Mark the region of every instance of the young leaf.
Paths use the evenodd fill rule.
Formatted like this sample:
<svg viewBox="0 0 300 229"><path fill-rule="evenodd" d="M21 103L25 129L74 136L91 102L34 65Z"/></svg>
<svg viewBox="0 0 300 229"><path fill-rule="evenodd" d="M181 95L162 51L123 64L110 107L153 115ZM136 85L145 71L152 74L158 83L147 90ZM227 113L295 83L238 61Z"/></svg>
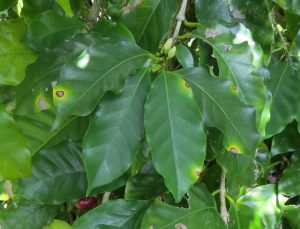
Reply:
<svg viewBox="0 0 300 229"><path fill-rule="evenodd" d="M196 182L201 171L204 162L206 146L206 137L204 131L202 118L198 107L194 100L192 92L188 85L178 74L167 72L162 72L152 84L145 107L145 122L146 136L152 150L153 163L158 172L164 177L165 183L177 202L179 202L184 194L188 191L192 184Z"/></svg>
<svg viewBox="0 0 300 229"><path fill-rule="evenodd" d="M144 70L129 77L125 84L124 90L119 96L111 93L106 95L95 112L91 119L89 128L84 138L83 151L83 156L88 176L89 184L88 193L100 186L106 185L122 175L131 165L140 146L143 135L143 109L147 94L148 89L150 85L150 76L148 70Z"/></svg>
<svg viewBox="0 0 300 229"><path fill-rule="evenodd" d="M39 17L32 22L27 30L24 38L24 42L30 47L35 50L40 51L46 48L52 48L60 41L71 38L82 30L83 26L81 22L75 19L64 16L58 14L54 11L47 11L42 13Z"/></svg>
<svg viewBox="0 0 300 229"><path fill-rule="evenodd" d="M288 123L292 122L296 118L297 110L297 105L299 101L300 97L298 86L300 83L300 77L296 69L293 69L289 62L284 63L272 63L269 68L271 75L270 79L266 82L267 88L271 91L272 95L271 116L270 121L267 126L267 138L282 131Z"/></svg>
<svg viewBox="0 0 300 229"><path fill-rule="evenodd" d="M193 91L201 110L204 120L209 127L216 127L224 133L224 145L227 150L233 153L244 154L251 156L255 154L256 147L259 135L258 134L255 125L255 109L242 103L239 99L235 91L232 87L232 83L228 80L212 78L205 69L199 68L189 68L178 71L186 78Z"/></svg>
<svg viewBox="0 0 300 229"><path fill-rule="evenodd" d="M20 187L16 194L25 199L45 204L59 204L67 201L71 201L79 198L85 195L87 186L86 174L81 157L80 148L72 143L67 144L63 143L51 148L42 150L33 157L33 168L32 177L24 179L20 179Z"/></svg>
<svg viewBox="0 0 300 229"><path fill-rule="evenodd" d="M55 206L43 205L38 205L26 202L19 202L15 205L11 204L5 209L1 209L0 214L0 229L10 229L14 228L17 229L21 228L28 229L40 229L45 225L50 223L51 221L59 211L59 207Z"/></svg>
<svg viewBox="0 0 300 229"><path fill-rule="evenodd" d="M220 229L224 229L226 228L225 224L218 213L216 207L215 203L212 197L203 184L199 187L193 187L189 193L189 200L188 200L190 207L188 208L180 208L158 202L154 202L147 211L143 219L141 229L158 228L167 228L165 229L181 228L198 229L200 224L202 229L207 229L211 228Z"/></svg>
<svg viewBox="0 0 300 229"><path fill-rule="evenodd" d="M176 2L171 2L167 0L144 0L135 6L134 3L130 3L123 9L123 13L120 21L125 24L134 35L137 43L142 47L152 52L156 52L160 42L166 35L168 33L172 20L175 15L176 11Z"/></svg>
<svg viewBox="0 0 300 229"><path fill-rule="evenodd" d="M109 201L101 205L85 214L76 221L72 228L75 229L87 229L85 228L94 229L116 228L123 229L128 229L139 228L138 226L139 222L139 218L144 212L148 202L146 201L141 201L135 200L129 201L121 200L117 200Z"/></svg>
<svg viewBox="0 0 300 229"><path fill-rule="evenodd" d="M178 45L177 47L176 45L176 57L182 66L187 68L189 67L193 67L194 65L194 60L192 55L190 51L186 46L182 45Z"/></svg>
<svg viewBox="0 0 300 229"><path fill-rule="evenodd" d="M35 61L36 57L36 53L21 42L23 36L26 28L26 26L23 19L13 19L4 21L4 20L0 21L0 34L2 34L0 37L0 84L17 86L21 82L22 82L25 76L25 69L27 65Z"/></svg>
<svg viewBox="0 0 300 229"><path fill-rule="evenodd" d="M27 144L25 138L21 132L18 128L13 118L0 107L0 159L1 157L0 164L0 179L10 179L29 176L31 175L31 158L29 150L27 148Z"/></svg>

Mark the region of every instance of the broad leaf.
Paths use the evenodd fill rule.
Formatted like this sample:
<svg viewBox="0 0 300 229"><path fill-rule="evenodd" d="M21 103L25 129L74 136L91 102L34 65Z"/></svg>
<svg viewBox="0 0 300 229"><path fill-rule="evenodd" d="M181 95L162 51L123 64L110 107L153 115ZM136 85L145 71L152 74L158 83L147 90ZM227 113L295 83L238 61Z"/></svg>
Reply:
<svg viewBox="0 0 300 229"><path fill-rule="evenodd" d="M275 2L281 7L286 10L291 12L292 13L299 15L300 15L300 2L297 0L272 0Z"/></svg>
<svg viewBox="0 0 300 229"><path fill-rule="evenodd" d="M135 3L128 4L127 8L123 9L123 14L121 18L121 22L125 24L134 35L137 43L142 47L152 52L156 52L160 42L167 34L169 30L172 20L175 15L176 11L176 1L162 0L145 0L140 2L137 6L134 5Z"/></svg>
<svg viewBox="0 0 300 229"><path fill-rule="evenodd" d="M139 220L140 215L144 212L147 205L147 201L140 201L136 200L134 201L116 200L112 200L114 201L109 201L105 203L90 211L78 219L75 223L72 228L75 229L87 229L85 228L94 229L101 229L116 228L129 229L138 228Z"/></svg>
<svg viewBox="0 0 300 229"><path fill-rule="evenodd" d="M24 177L31 175L31 160L30 151L28 150L26 140L24 136L18 128L13 118L0 107L0 159L1 157L0 164L0 179L11 179L15 178Z"/></svg>
<svg viewBox="0 0 300 229"><path fill-rule="evenodd" d="M270 79L266 82L267 88L271 91L272 95L271 116L270 121L267 126L267 137L271 136L278 133L282 131L288 123L292 122L294 118L296 118L297 109L297 105L300 99L300 95L298 86L300 83L300 77L296 69L293 69L289 62L284 63L272 63L269 68L271 74Z"/></svg>
<svg viewBox="0 0 300 229"><path fill-rule="evenodd" d="M290 166L285 170L284 171L281 178L279 182L278 189L279 193L283 193L288 196L295 196L300 194L300 183L299 179L300 169L300 158L296 155L295 154L292 158Z"/></svg>
<svg viewBox="0 0 300 229"><path fill-rule="evenodd" d="M73 15L72 8L71 10L71 5L70 1L62 0L55 0L55 1L65 12L67 16L72 17Z"/></svg>
<svg viewBox="0 0 300 229"><path fill-rule="evenodd" d="M2 34L0 37L0 84L8 85L12 85L14 86L22 82L25 76L25 68L36 59L36 53L25 45L20 42L25 32L26 27L22 19L13 19L5 21L0 21L0 34Z"/></svg>
<svg viewBox="0 0 300 229"><path fill-rule="evenodd" d="M57 219L53 220L50 224L43 227L42 229L71 229L71 226L67 223L66 222L61 220L55 220Z"/></svg>
<svg viewBox="0 0 300 229"><path fill-rule="evenodd" d="M47 11L43 13L37 18L33 21L27 30L24 38L24 42L30 47L38 51L41 51L46 48L52 48L60 41L71 38L82 30L83 26L81 22L75 19L64 16L59 15L54 11Z"/></svg>
<svg viewBox="0 0 300 229"><path fill-rule="evenodd" d="M0 225L1 229L41 229L45 225L50 223L60 209L56 206L42 205L35 205L37 204L19 202L16 205L12 204L6 209L1 209L0 214Z"/></svg>
<svg viewBox="0 0 300 229"><path fill-rule="evenodd" d="M273 156L279 154L283 154L289 152L296 152L300 151L300 143L299 138L300 140L300 135L297 129L297 127L296 122L294 122L286 126L285 130L278 134L272 137L272 145L271 152Z"/></svg>
<svg viewBox="0 0 300 229"><path fill-rule="evenodd" d="M122 40L116 40L118 41L105 43L103 42L95 45L91 45L83 51L79 57L64 66L61 71L58 85L53 88L53 98L57 113L57 118L54 127L57 127L66 116L71 115L77 115L84 116L90 114L95 108L99 100L106 91L120 92L123 86L124 80L129 74L140 68L145 64L146 60L150 58L150 54L136 45L134 43Z"/></svg>
<svg viewBox="0 0 300 229"><path fill-rule="evenodd" d="M0 0L0 11L3 11L9 8L10 7L14 6L14 5L16 2L16 0Z"/></svg>
<svg viewBox="0 0 300 229"><path fill-rule="evenodd" d="M150 161L145 165L143 166L138 174L130 178L126 184L125 193L125 197L123 198L130 200L130 199L145 200L149 199L154 198L162 193L167 190L164 184L164 182L163 177L156 172L151 161Z"/></svg>
<svg viewBox="0 0 300 229"><path fill-rule="evenodd" d="M150 84L150 77L148 70L144 70L134 75L129 76L125 84L124 90L119 96L112 93L107 94L100 103L94 115L92 115L89 128L84 138L83 153L84 160L87 171L89 183L89 187L88 192L91 192L94 188L108 184L112 181L119 177L129 168L133 161L137 152L141 146L141 140L143 137L143 114L144 104Z"/></svg>
<svg viewBox="0 0 300 229"><path fill-rule="evenodd" d="M217 59L220 77L230 79L233 83L232 88L239 96L244 103L255 106L256 110L256 125L261 135L264 135L266 122L268 121L268 113L265 109L267 109L267 93L266 88L263 83L263 77L255 76L254 72L259 70L262 64L262 53L259 47L256 45L251 36L251 32L242 25L226 27L220 24L210 24L210 25L198 27L198 29L194 31L191 36L202 39L213 48L213 56ZM267 112L266 115L262 112Z"/></svg>
<svg viewBox="0 0 300 229"><path fill-rule="evenodd" d="M177 74L168 72L162 72L152 84L145 107L145 122L146 136L152 150L153 163L157 171L164 177L165 183L177 202L179 202L184 194L188 191L192 184L196 182L201 171L205 157L206 143L206 137L204 131L202 117L195 101L191 90L184 80Z"/></svg>
<svg viewBox="0 0 300 229"><path fill-rule="evenodd" d="M190 68L179 71L186 79L193 90L195 96L202 112L205 123L210 127L217 127L224 135L224 145L227 150L233 153L244 154L252 157L255 153L256 147L258 140L258 134L255 125L255 109L240 102L239 98L236 92L232 87L232 83L228 80L212 78L207 71L201 68Z"/></svg>
<svg viewBox="0 0 300 229"><path fill-rule="evenodd" d="M259 186L251 190L246 194L240 198L238 200L236 204L236 208L238 215L238 221L233 221L232 229L233 228L274 228L272 229L278 228L280 221L280 210L277 204L277 198L274 185L262 185L264 186ZM234 214L233 213L231 208L230 214Z"/></svg>
<svg viewBox="0 0 300 229"><path fill-rule="evenodd" d="M147 211L143 219L141 228L144 229L154 228L152 229L161 228L172 229L177 228L181 228L198 229L200 225L202 229L207 229L211 228L220 229L226 228L225 224L218 214L216 206L212 197L203 184L199 187L193 187L189 193L189 208L179 208L169 205L157 202L154 202Z"/></svg>
<svg viewBox="0 0 300 229"><path fill-rule="evenodd" d="M54 0L25 0L21 2L23 2L22 15L23 16L31 18L35 18L35 17L39 16L39 14L45 11L50 10L54 8L55 2Z"/></svg>
<svg viewBox="0 0 300 229"><path fill-rule="evenodd" d="M300 205L295 206L291 205L284 207L283 215L287 220L288 218L289 223L291 226L291 228L296 229L299 227L300 217Z"/></svg>
<svg viewBox="0 0 300 229"><path fill-rule="evenodd" d="M85 170L81 157L80 148L72 143L67 144L63 143L51 148L42 150L33 157L33 168L32 177L20 180L20 186L17 195L25 199L45 204L59 204L68 201L75 200L85 195L87 186L87 182Z"/></svg>
<svg viewBox="0 0 300 229"><path fill-rule="evenodd" d="M193 67L194 65L194 60L192 55L190 51L186 46L182 45L178 45L177 47L176 45L176 57L180 63L183 67Z"/></svg>

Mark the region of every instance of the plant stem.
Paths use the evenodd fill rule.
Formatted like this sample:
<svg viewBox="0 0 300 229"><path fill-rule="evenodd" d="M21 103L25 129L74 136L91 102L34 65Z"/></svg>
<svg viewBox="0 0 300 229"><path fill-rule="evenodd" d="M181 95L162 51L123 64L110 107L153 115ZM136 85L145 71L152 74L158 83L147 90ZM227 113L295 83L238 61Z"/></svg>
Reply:
<svg viewBox="0 0 300 229"><path fill-rule="evenodd" d="M101 10L101 1L103 0L94 0L94 2L90 10L88 17L87 16L86 26L88 30L92 28L97 22L100 10Z"/></svg>
<svg viewBox="0 0 300 229"><path fill-rule="evenodd" d="M103 194L102 203L102 204L108 201L110 196L111 192L106 192Z"/></svg>
<svg viewBox="0 0 300 229"><path fill-rule="evenodd" d="M182 23L185 19L185 13L187 5L188 0L182 0L181 8L180 9L176 17L177 21L176 25L172 38L175 39L178 37Z"/></svg>
<svg viewBox="0 0 300 229"><path fill-rule="evenodd" d="M221 217L224 221L227 225L228 223L228 217L229 217L226 206L226 187L225 183L226 177L225 172L222 168L221 178L220 187L220 213Z"/></svg>
<svg viewBox="0 0 300 229"><path fill-rule="evenodd" d="M187 27L197 27L201 24L200 23L196 22L190 22L186 20L184 20L184 25Z"/></svg>

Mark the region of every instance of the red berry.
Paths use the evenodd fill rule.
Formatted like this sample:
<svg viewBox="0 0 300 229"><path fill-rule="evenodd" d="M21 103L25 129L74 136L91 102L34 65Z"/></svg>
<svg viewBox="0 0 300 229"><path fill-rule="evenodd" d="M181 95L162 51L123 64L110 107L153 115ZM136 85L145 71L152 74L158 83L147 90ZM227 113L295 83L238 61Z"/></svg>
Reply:
<svg viewBox="0 0 300 229"><path fill-rule="evenodd" d="M85 210L89 209L93 207L97 204L98 200L94 197L86 197L79 199L76 203L75 205L77 209L84 210Z"/></svg>

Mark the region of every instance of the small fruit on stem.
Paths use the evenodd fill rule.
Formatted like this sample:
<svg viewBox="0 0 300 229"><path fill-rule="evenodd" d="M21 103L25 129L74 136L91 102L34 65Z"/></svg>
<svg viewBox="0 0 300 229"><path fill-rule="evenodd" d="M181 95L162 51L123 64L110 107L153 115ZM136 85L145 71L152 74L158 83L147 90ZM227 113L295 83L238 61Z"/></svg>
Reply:
<svg viewBox="0 0 300 229"><path fill-rule="evenodd" d="M98 202L97 198L93 197L86 197L79 199L75 204L76 208L82 210L86 210L92 208L96 206Z"/></svg>

